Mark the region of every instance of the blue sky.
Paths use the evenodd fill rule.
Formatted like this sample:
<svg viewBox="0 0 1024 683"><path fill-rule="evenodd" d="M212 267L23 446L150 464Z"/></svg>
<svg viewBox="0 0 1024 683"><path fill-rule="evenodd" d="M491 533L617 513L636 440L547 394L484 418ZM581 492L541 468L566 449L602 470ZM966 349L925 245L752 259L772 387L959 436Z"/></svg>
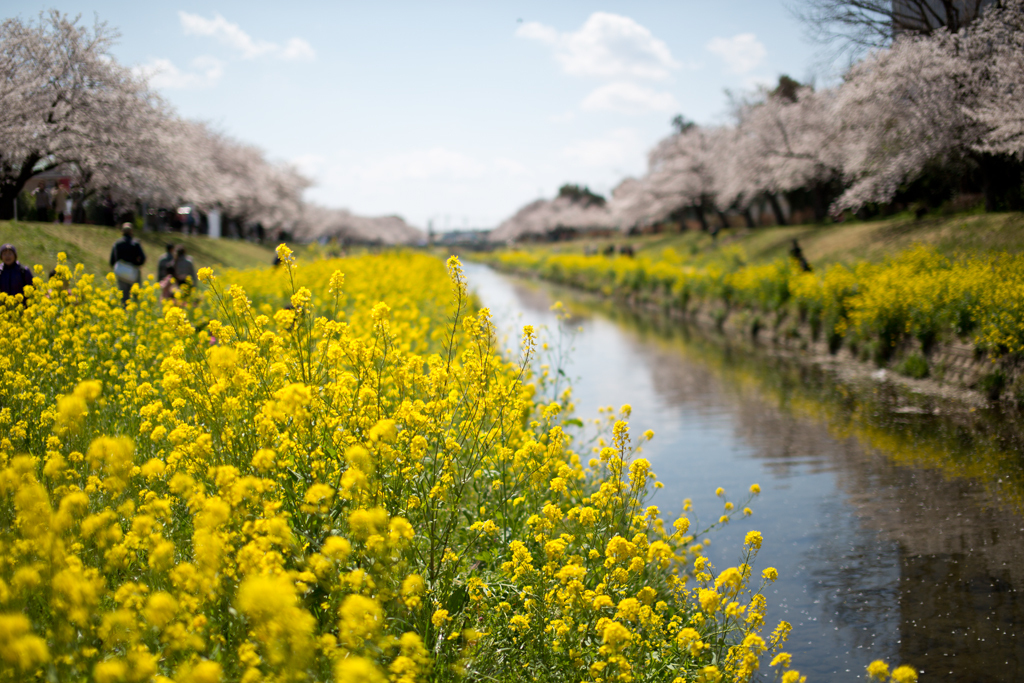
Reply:
<svg viewBox="0 0 1024 683"><path fill-rule="evenodd" d="M90 22L95 15L121 31L114 53L120 62L151 72L151 82L185 117L209 120L235 137L261 146L273 158L295 162L317 182L308 199L370 215L396 213L422 228L431 220L436 228L492 227L527 201L553 194L564 182L577 182L606 193L625 176L644 172L647 148L670 131L669 121L677 112L704 124L726 120L726 89L738 92L775 80L781 72L806 79L815 63L815 50L780 0L581 2L286 2L56 2L52 6ZM33 17L40 9L38 2L5 1L3 16Z"/></svg>

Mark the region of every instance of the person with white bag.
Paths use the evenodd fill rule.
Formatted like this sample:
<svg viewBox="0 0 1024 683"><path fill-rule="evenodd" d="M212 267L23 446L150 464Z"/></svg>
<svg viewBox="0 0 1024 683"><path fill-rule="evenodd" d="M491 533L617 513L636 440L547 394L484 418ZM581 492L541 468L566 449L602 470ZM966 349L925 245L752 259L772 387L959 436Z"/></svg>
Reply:
<svg viewBox="0 0 1024 683"><path fill-rule="evenodd" d="M123 223L122 228L122 239L116 242L111 250L110 263L115 275L125 303L130 297L132 285L141 283L141 267L147 260L141 244L133 239L132 223Z"/></svg>

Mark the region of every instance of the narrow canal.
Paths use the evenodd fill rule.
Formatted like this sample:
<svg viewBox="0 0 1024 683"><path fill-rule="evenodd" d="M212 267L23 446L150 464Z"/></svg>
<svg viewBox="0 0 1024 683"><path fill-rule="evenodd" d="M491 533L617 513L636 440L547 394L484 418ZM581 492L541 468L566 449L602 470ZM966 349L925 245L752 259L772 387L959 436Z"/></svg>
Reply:
<svg viewBox="0 0 1024 683"><path fill-rule="evenodd" d="M1022 429L1011 412L954 410L928 398L907 394L880 377L863 386L845 386L826 373L668 321L637 315L540 283L506 276L479 264L465 266L471 287L514 345L523 324L546 326L552 336L560 323L549 307L560 299L572 313L569 327L575 331L567 374L572 380L578 417L593 418L601 406L632 404L632 431L655 430L656 436L643 450L664 485L652 500L671 521L689 497L700 520L714 520L723 510L713 491L720 486L738 503L753 482L762 487L751 518L740 518L715 535L708 555L719 568L736 565L745 532L761 530L765 541L754 570L776 566L780 579L766 590L770 608L767 631L781 618L794 624L789 646L794 666L814 681L864 681L866 664L878 658L923 670L922 681L1024 681L1024 476Z"/></svg>

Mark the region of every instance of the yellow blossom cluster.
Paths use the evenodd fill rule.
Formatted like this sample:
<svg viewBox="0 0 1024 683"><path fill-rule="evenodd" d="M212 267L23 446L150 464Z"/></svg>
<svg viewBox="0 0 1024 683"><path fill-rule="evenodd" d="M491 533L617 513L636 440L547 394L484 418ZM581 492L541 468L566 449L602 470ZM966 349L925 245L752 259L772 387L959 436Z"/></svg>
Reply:
<svg viewBox="0 0 1024 683"><path fill-rule="evenodd" d="M644 503L655 478L628 431L628 405L612 416L588 464L575 451L567 392L553 403L541 401L528 366L536 341L528 329L522 358L512 362L498 355L489 313L474 306L458 261L402 253L299 264L283 245L279 269L223 273L201 270L202 299L161 302L155 282L143 283L125 306L117 289L61 262L50 281L36 280L25 301L0 301L0 654L0 681L192 682L269 681L410 682L432 680L749 681L767 656L781 672L790 662L778 653L790 626L762 637L766 607L761 588L778 576L773 569L752 582L752 561L763 539L750 532L736 566L717 571L702 554L707 529L693 530L685 515L666 528L657 508ZM723 524L741 513L723 494Z"/></svg>
<svg viewBox="0 0 1024 683"><path fill-rule="evenodd" d="M867 666L867 672L870 678L876 681L883 683L887 681L890 683L917 683L918 679L917 671L913 667L905 665L898 667L890 672L889 667L883 660L876 660Z"/></svg>

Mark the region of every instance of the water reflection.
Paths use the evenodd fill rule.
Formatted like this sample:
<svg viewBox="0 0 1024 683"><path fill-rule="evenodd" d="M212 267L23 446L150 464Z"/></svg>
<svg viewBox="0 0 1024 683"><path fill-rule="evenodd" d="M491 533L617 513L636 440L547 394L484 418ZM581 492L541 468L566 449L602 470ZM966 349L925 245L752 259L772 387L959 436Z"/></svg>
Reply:
<svg viewBox="0 0 1024 683"><path fill-rule="evenodd" d="M478 265L468 267L470 282L499 320L554 326L556 321L548 310L555 296L569 304L581 328L572 357L578 412L591 417L602 404L630 402L636 428L654 427L658 435L645 451L666 487L653 500L670 516L688 495L707 519L718 515L717 485L738 493L757 480L764 491L752 518L725 530L711 548L712 559L721 567L734 563L744 532L757 527L767 539L757 565L778 567L782 579L769 590L770 618L792 621L794 665L817 680L856 680L873 658L909 663L924 671L927 680L1003 681L1024 677L1024 643L1015 631L1024 618L1018 590L1024 583L1024 479L1020 460L1024 451L1018 418L998 411L950 411L938 401L902 392L889 384L843 385L828 373L765 354L750 344L738 344L651 316L637 316L547 285L506 278Z"/></svg>

